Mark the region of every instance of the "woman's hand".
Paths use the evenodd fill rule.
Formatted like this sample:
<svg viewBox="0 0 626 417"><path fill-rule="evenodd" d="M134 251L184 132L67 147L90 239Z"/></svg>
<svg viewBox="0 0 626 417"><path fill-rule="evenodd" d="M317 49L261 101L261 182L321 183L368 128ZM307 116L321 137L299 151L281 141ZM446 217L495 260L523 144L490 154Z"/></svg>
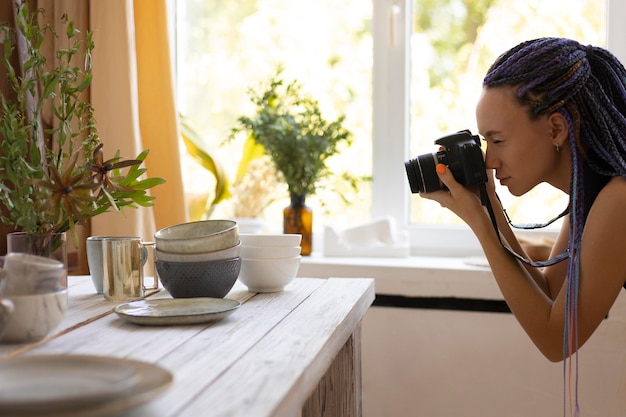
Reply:
<svg viewBox="0 0 626 417"><path fill-rule="evenodd" d="M485 216L486 214L481 202L480 195L478 187L467 188L457 182L452 173L444 164L438 164L436 168L439 179L448 189L429 193L420 193L422 197L436 201L442 206L451 210L471 227L473 220L480 216ZM491 184L487 185L489 194L493 193L495 196L495 188L493 184L493 173L491 169L487 171Z"/></svg>

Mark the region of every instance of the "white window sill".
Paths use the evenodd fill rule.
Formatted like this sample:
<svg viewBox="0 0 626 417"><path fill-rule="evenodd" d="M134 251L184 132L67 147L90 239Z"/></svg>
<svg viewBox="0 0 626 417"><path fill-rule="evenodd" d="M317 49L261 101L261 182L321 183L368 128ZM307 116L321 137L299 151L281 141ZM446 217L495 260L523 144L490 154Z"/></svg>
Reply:
<svg viewBox="0 0 626 417"><path fill-rule="evenodd" d="M375 279L376 294L399 295L410 297L449 297L502 300L502 296L489 268L478 264L484 264L480 258L410 256L406 258L389 258L327 257L314 253L310 256L303 256L298 276L323 278L334 277L366 277Z"/></svg>

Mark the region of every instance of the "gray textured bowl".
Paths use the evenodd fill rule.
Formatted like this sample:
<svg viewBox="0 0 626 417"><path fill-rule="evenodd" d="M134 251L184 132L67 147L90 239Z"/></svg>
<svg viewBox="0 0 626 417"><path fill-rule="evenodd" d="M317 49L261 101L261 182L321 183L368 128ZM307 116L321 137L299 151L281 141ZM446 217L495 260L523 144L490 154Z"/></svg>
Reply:
<svg viewBox="0 0 626 417"><path fill-rule="evenodd" d="M163 286L174 298L204 297L223 298L232 288L238 277L241 266L241 258L237 257L231 259L208 262L171 262L156 260L155 265L157 275Z"/></svg>

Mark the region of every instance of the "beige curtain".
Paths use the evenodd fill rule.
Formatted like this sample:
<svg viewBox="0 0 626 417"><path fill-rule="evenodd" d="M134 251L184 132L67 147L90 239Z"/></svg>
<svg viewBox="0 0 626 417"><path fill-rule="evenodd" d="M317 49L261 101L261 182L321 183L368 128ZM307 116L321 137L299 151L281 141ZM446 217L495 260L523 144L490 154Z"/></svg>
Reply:
<svg viewBox="0 0 626 417"><path fill-rule="evenodd" d="M167 182L153 189L152 193L156 198L154 207L148 209L126 210L122 213L108 213L92 219L91 235L135 235L151 241L156 230L165 226L187 221L179 159L177 116L175 105L172 70L168 40L167 6L165 0L89 0L89 29L95 32L94 64L91 97L101 139L104 144L105 156L112 156L118 148L124 157L133 158L143 149L150 149L146 164L148 176L165 178ZM65 0L75 4L87 2L79 0Z"/></svg>
<svg viewBox="0 0 626 417"><path fill-rule="evenodd" d="M77 28L85 33L89 30L94 32L93 72L94 76L88 99L93 103L99 134L104 145L105 158L113 156L118 149L123 157L133 158L144 149L151 149L145 164L148 176L165 178L167 182L151 190L156 199L152 208L127 209L122 213L107 213L92 219L90 227L83 231L83 238L87 235L137 235L150 242L156 229L187 220L179 160L177 112L175 106L172 68L170 57L166 0L30 0L30 7L44 8L46 21L61 30L60 18L66 11ZM13 22L11 1L0 0L0 20ZM77 249L79 269L77 273L87 273L83 239ZM3 235L12 230L11 226L0 225L0 251L3 255L7 246ZM51 59L55 45L49 41L45 46ZM4 82L0 79L0 91L7 92ZM52 119L51 115L43 115L47 118Z"/></svg>

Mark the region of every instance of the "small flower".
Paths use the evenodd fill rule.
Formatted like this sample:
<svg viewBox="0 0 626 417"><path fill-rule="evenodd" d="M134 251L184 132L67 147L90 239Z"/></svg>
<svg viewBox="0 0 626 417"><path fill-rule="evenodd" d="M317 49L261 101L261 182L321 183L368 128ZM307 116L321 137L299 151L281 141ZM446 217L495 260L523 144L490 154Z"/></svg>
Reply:
<svg viewBox="0 0 626 417"><path fill-rule="evenodd" d="M243 218L252 218L261 216L264 209L277 199L280 189L280 185L278 181L277 174L268 156L265 156L250 161L246 175L239 179L233 184L231 194L232 192L233 216Z"/></svg>
<svg viewBox="0 0 626 417"><path fill-rule="evenodd" d="M64 224L68 219L72 219L77 223L81 225L85 225L85 215L91 212L90 204L95 201L94 192L100 185L89 180L87 175L83 172L79 171L75 174L75 167L77 159L77 153L71 159L66 170L62 173L54 166L49 166L49 173L44 180L33 180L29 182L40 189L43 199L42 211L45 213L50 213L50 219L52 224Z"/></svg>
<svg viewBox="0 0 626 417"><path fill-rule="evenodd" d="M110 176L110 172L116 169L142 164L142 160L130 160L120 161L121 157L117 157L104 161L103 144L101 143L96 148L93 153L93 162L88 164L88 168L93 172L92 180L96 183L100 185L100 192L97 197L100 197L106 193L112 193L117 191L128 192L133 192L133 189L119 184L125 177L114 177Z"/></svg>

